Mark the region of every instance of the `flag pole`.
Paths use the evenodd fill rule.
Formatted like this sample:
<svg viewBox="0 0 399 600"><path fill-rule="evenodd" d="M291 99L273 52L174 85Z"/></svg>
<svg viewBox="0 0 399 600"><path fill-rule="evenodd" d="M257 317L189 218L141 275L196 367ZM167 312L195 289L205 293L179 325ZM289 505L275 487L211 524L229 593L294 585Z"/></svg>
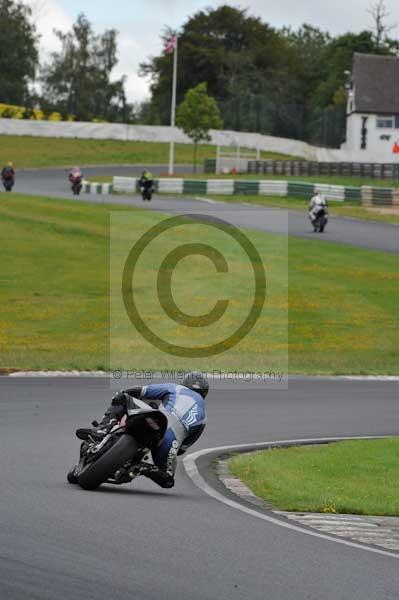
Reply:
<svg viewBox="0 0 399 600"><path fill-rule="evenodd" d="M176 34L176 41L174 49L173 70L172 98L171 111L171 128L173 129L175 126L176 100L177 74L178 45L178 38ZM171 135L169 157L169 175L173 175L174 171L174 141L173 136L174 132L171 130Z"/></svg>

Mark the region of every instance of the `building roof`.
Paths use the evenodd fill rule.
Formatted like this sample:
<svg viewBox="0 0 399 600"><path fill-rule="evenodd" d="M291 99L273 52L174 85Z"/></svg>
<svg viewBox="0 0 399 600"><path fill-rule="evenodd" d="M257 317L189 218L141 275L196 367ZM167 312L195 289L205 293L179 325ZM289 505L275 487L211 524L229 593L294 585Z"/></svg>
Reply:
<svg viewBox="0 0 399 600"><path fill-rule="evenodd" d="M356 53L355 52L353 59L352 82L353 80L355 95L355 112L379 113L399 114L399 57Z"/></svg>

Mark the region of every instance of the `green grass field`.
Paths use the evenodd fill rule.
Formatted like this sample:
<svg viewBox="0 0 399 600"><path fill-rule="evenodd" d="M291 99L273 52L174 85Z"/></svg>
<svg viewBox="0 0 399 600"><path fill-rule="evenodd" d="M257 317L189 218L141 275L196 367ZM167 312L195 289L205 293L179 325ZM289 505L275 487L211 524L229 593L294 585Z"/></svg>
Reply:
<svg viewBox="0 0 399 600"><path fill-rule="evenodd" d="M0 164L4 164L8 161L13 161L16 170L25 168L66 167L74 165L102 165L167 164L169 159L169 144L165 143L145 142L130 142L110 140L51 138L24 136L4 136L0 137ZM176 164L192 164L193 158L193 144L175 144L175 158ZM216 154L216 147L208 145L198 145L198 165L202 165L204 158L214 158ZM278 159L291 157L282 154L263 152L262 158Z"/></svg>
<svg viewBox="0 0 399 600"><path fill-rule="evenodd" d="M382 440L356 441L342 442L319 446L309 446L275 449L249 454L236 455L229 463L231 471L249 486L256 495L269 501L278 509L290 511L338 513L372 515L399 516L399 438Z"/></svg>
<svg viewBox="0 0 399 600"><path fill-rule="evenodd" d="M0 289L2 312L0 319L0 367L5 368L21 368L108 369L109 363L110 330L109 301L109 219L110 207L33 197L1 195L0 216L5 235L1 239L2 268L0 278ZM288 335L290 373L399 374L399 314L397 309L399 294L399 257L375 251L367 251L339 245L291 238L288 243L289 309ZM287 311L284 251L287 241L281 236L251 232L249 236L267 264L269 286L265 312L249 337L219 360L220 368L244 368L252 370L258 364L277 367L285 362L286 346L285 332ZM190 301L187 312L199 314L210 310L219 294L219 283L206 259L199 257L197 262L189 263L175 277L187 277L187 268L193 283L189 296L177 296L177 303ZM111 346L118 363L111 366L164 368L160 356L154 366L154 349L138 334L126 345L132 330L125 329L111 330ZM236 270L232 320L243 310L247 297L248 280L239 255L230 249L227 254ZM151 256L141 272L149 276L138 282L139 299L152 324L158 325L151 301L147 307L143 284L155 279L156 265ZM131 229L132 240L165 217L156 213L131 209L135 221ZM215 361L210 358L196 362L200 368L214 369ZM122 229L115 253L124 251L126 232ZM186 341L184 331L175 327L170 333ZM201 287L201 273L206 267L208 276L205 287ZM173 240L157 247L164 253ZM226 279L227 290L232 290L233 281ZM224 326L227 332L233 323L227 321ZM112 208L114 216L124 209ZM222 239L220 249L225 250Z"/></svg>

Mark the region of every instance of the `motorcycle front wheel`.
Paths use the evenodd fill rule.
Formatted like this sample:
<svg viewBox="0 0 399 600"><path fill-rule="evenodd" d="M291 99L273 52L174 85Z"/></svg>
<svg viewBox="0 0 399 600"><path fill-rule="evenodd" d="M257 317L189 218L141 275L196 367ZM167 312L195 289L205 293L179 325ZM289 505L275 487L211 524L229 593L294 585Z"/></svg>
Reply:
<svg viewBox="0 0 399 600"><path fill-rule="evenodd" d="M133 458L138 449L138 445L134 438L127 434L122 434L115 444L95 461L89 463L83 467L76 477L81 487L86 490L95 490L108 479L112 477L118 469L122 467L124 463Z"/></svg>

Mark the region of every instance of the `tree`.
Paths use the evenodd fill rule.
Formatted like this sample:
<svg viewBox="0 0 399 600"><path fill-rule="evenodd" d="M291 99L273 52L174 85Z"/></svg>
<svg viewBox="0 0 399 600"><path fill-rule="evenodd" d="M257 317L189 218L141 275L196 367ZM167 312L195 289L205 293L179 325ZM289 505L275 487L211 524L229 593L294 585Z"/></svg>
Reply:
<svg viewBox="0 0 399 600"><path fill-rule="evenodd" d="M290 56L289 68L285 79L284 92L279 103L279 109L274 127L277 132L281 135L303 139L307 139L311 133L311 122L313 118L313 99L315 91L320 82L327 78L329 72L326 56L332 38L328 33L305 23L298 30L284 29L283 34L289 44Z"/></svg>
<svg viewBox="0 0 399 600"><path fill-rule="evenodd" d="M227 6L221 6L215 9L208 9L198 12L184 24L179 36L179 55L177 100L181 101L187 91L206 80L209 92L219 103L229 103L229 107L224 112L231 114L232 125L246 126L245 113L240 110L240 99L251 95L258 96L266 90L270 95L275 91L270 84L275 73L284 67L286 43L282 36L258 18L248 16L247 11ZM151 77L152 104L156 107L155 112L160 114L162 124L168 124L170 116L170 92L172 88L172 55L168 54L152 58L141 66L141 75ZM168 37L169 30L162 36L164 40Z"/></svg>
<svg viewBox="0 0 399 600"><path fill-rule="evenodd" d="M243 10L226 5L197 12L185 22L179 35L179 53L177 98L180 103L186 92L206 80L210 95L215 99L223 117L225 127L241 131L251 131L336 146L340 144L345 126L345 71L351 69L354 52L386 54L395 54L399 46L398 42L387 37L390 27L386 25L387 14L383 0L371 0L377 2L376 8L379 26L378 35L371 31L351 32L335 37L324 31L305 23L295 31L286 28L279 31ZM162 55L151 59L141 65L141 75L151 76L151 101L146 107L145 118L159 117L161 125L169 123L170 91L172 87L172 55ZM163 39L169 36L166 30Z"/></svg>
<svg viewBox="0 0 399 600"><path fill-rule="evenodd" d="M390 12L387 9L384 0L377 0L373 5L372 3L367 12L371 15L373 21L374 27L374 39L376 44L379 49L388 41L387 39L390 32L396 28L397 24L390 24L386 23L386 19L390 16Z"/></svg>
<svg viewBox="0 0 399 600"><path fill-rule="evenodd" d="M193 160L194 172L196 172L197 160L197 146L200 141L210 141L209 129L220 129L223 125L219 110L214 99L207 94L207 83L202 83L187 92L183 101L178 107L176 120L177 124L194 142L194 156Z"/></svg>
<svg viewBox="0 0 399 600"><path fill-rule="evenodd" d="M71 32L64 33L60 31L54 31L62 44L61 52L52 53L52 61L42 70L43 95L42 104L50 110L57 110L64 114L72 114L79 120L89 120L98 119L129 122L133 108L126 102L125 85L125 77L112 82L111 74L117 63L117 32L112 29L106 31L101 35L94 35L90 21L81 13L74 24Z"/></svg>
<svg viewBox="0 0 399 600"><path fill-rule="evenodd" d="M21 2L10 0L0 0L0 102L11 104L24 105L29 94L28 83L34 79L38 62L38 36L31 20L31 10Z"/></svg>

